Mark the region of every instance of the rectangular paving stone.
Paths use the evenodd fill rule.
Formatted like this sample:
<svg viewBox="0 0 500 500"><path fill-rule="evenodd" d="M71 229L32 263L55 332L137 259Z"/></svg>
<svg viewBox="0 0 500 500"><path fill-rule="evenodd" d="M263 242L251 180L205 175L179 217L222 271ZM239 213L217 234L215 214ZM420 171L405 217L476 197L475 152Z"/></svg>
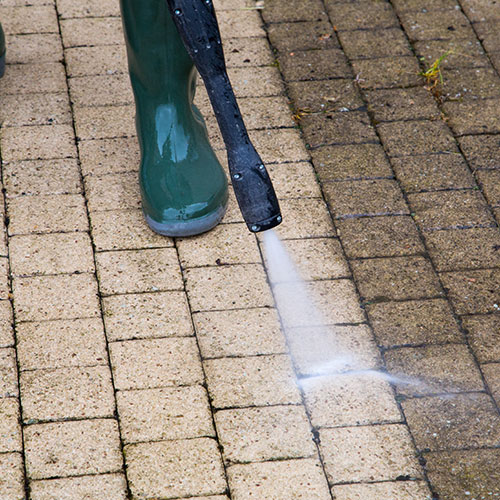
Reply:
<svg viewBox="0 0 500 500"><path fill-rule="evenodd" d="M20 387L23 404L23 422L28 423L75 418L89 418L112 417L115 410L114 395L110 370L105 366L80 368L78 367L60 368L53 370L38 370L22 372L20 378Z"/></svg>
<svg viewBox="0 0 500 500"><path fill-rule="evenodd" d="M21 453L7 453L3 454L0 454L0 490L4 499L7 500L17 500L25 498L24 474L23 459Z"/></svg>
<svg viewBox="0 0 500 500"><path fill-rule="evenodd" d="M480 391L484 389L480 373L474 359L466 345L458 344L448 344L450 345L417 347L413 348L407 347L386 351L384 355L388 371L393 375L402 377L403 383L396 382L396 386L399 393L410 396L437 393L453 393L465 391ZM404 382L406 378L410 379L408 385Z"/></svg>
<svg viewBox="0 0 500 500"><path fill-rule="evenodd" d="M102 321L97 318L22 323L16 324L17 349L18 362L22 370L61 368L72 366L91 366L107 364L107 356L106 345Z"/></svg>
<svg viewBox="0 0 500 500"><path fill-rule="evenodd" d="M370 142L377 143L378 139L376 135L367 113L359 111L350 111L325 114L306 115L301 120L301 126L306 142L310 148L314 148L325 145L334 144L346 144Z"/></svg>
<svg viewBox="0 0 500 500"><path fill-rule="evenodd" d="M500 171L494 170L481 170L476 173L476 175L482 190L489 205L493 207L497 207L500 206L500 189L498 186L500 179Z"/></svg>
<svg viewBox="0 0 500 500"><path fill-rule="evenodd" d="M403 31L398 28L389 28L381 30L373 30L369 29L365 30L339 31L338 35L344 51L349 60L372 58L388 56L409 56L413 55L409 44Z"/></svg>
<svg viewBox="0 0 500 500"><path fill-rule="evenodd" d="M14 349L8 348L2 348L0 351L0 398L7 398L16 397L18 394L18 376Z"/></svg>
<svg viewBox="0 0 500 500"><path fill-rule="evenodd" d="M406 426L398 424L385 425L349 427L333 429L325 429L320 432L321 442L320 446L326 471L330 484L349 482L365 482L372 481L393 480L401 476L408 476L419 479L422 475L408 431Z"/></svg>
<svg viewBox="0 0 500 500"><path fill-rule="evenodd" d="M127 391L117 391L117 405L120 418L121 436L125 443L179 439L189 439L198 437L215 436L207 394L204 388L200 386L190 386L188 387L139 390Z"/></svg>
<svg viewBox="0 0 500 500"><path fill-rule="evenodd" d="M208 266L231 264L261 263L261 257L255 236L248 231L246 224L221 224L205 235L201 235L197 237L181 238L177 240L177 247L181 264L184 268Z"/></svg>
<svg viewBox="0 0 500 500"><path fill-rule="evenodd" d="M402 302L386 302L369 304L366 309L370 322L375 334L378 344L387 347L402 345L441 344L447 342L463 343L464 339L454 318L451 308L445 299L429 299L427 300L413 300Z"/></svg>
<svg viewBox="0 0 500 500"><path fill-rule="evenodd" d="M6 34L51 33L58 33L58 28L56 11L53 5L33 5L31 6L4 6L0 7L0 14L2 18L7 20L4 30Z"/></svg>
<svg viewBox="0 0 500 500"><path fill-rule="evenodd" d="M452 451L431 453L425 453L426 467L430 480L442 500L454 500L461 497L468 498L493 497L500 494L500 478L496 464L500 458L500 454L498 450L481 449L483 450Z"/></svg>
<svg viewBox="0 0 500 500"><path fill-rule="evenodd" d="M137 172L139 168L140 158L139 146L136 137L123 137L117 138L80 141L78 147L81 164L82 172L84 176L106 174L112 174L132 171Z"/></svg>
<svg viewBox="0 0 500 500"><path fill-rule="evenodd" d="M291 355L294 361L295 370L300 377L313 377L355 370L378 369L381 365L380 353L375 344L372 333L366 325L351 325L347 326L333 325L327 327L322 326L295 328L287 328L285 331Z"/></svg>
<svg viewBox="0 0 500 500"><path fill-rule="evenodd" d="M134 137L136 133L134 117L136 108L132 105L123 105L119 106L107 106L91 107L73 106L74 121L77 137L82 140L100 139L122 137Z"/></svg>
<svg viewBox="0 0 500 500"><path fill-rule="evenodd" d="M356 60L352 61L352 68L359 86L362 89L376 89L408 87L417 85L421 83L421 77L418 75L420 70L419 66L415 57L397 56L387 57L374 59Z"/></svg>
<svg viewBox="0 0 500 500"><path fill-rule="evenodd" d="M182 290L182 278L175 249L171 248L164 248L160 249L128 250L117 252L102 252L97 254L97 270L101 293L108 295L123 293L130 293L147 292L163 290Z"/></svg>
<svg viewBox="0 0 500 500"><path fill-rule="evenodd" d="M500 131L500 117L498 111L500 103L498 99L482 99L478 101L448 102L443 104L443 108L446 115L449 118L448 123L455 134L459 136L470 134L498 134Z"/></svg>
<svg viewBox="0 0 500 500"><path fill-rule="evenodd" d="M447 69L443 77L444 99L455 100L464 100L492 98L498 97L500 88L500 80L496 71L490 67L482 67L480 68L467 68Z"/></svg>
<svg viewBox="0 0 500 500"><path fill-rule="evenodd" d="M299 0L291 0L287 6L282 5L280 2L272 2L263 9L262 10L262 14L263 18L266 23L272 23L277 22L281 23L285 22L308 21L315 21L319 19L325 19L326 17L322 3L318 0L314 0L305 5Z"/></svg>
<svg viewBox="0 0 500 500"><path fill-rule="evenodd" d="M403 122L386 123L380 124L377 128L389 156L398 156L435 153L444 152L452 153L457 151L456 145L453 137L449 130L444 123L439 122L417 121Z"/></svg>
<svg viewBox="0 0 500 500"><path fill-rule="evenodd" d="M53 93L44 95L32 94L28 94L24 95L21 101L18 96L12 95L2 96L2 110L0 110L0 118L3 126L8 127L35 126L33 125L71 124L72 120L68 97L66 93Z"/></svg>
<svg viewBox="0 0 500 500"><path fill-rule="evenodd" d="M400 188L397 182L391 179L382 179L378 180L366 180L335 182L322 185L327 200L333 213L336 218L343 218L361 216L399 215L408 214L409 210L404 199Z"/></svg>
<svg viewBox="0 0 500 500"><path fill-rule="evenodd" d="M370 301L416 299L427 297L435 297L443 294L437 277L428 260L423 257L398 257L363 260L351 262L354 278L358 285L360 293L364 300Z"/></svg>
<svg viewBox="0 0 500 500"><path fill-rule="evenodd" d="M3 161L24 160L50 159L57 158L76 158L76 152L73 129L70 125L42 125L40 126L33 126L6 128L2 133L2 157Z"/></svg>
<svg viewBox="0 0 500 500"><path fill-rule="evenodd" d="M242 115L245 116L245 124L248 129L279 128L280 127L294 127L295 123L292 116L288 102L283 95L278 97L265 97L251 98L253 97L242 98L238 101Z"/></svg>
<svg viewBox="0 0 500 500"><path fill-rule="evenodd" d="M126 49L124 44L118 45L107 45L91 47L85 46L80 47L68 48L64 51L67 71L69 77L105 74L112 74L120 72L125 72L127 68Z"/></svg>
<svg viewBox="0 0 500 500"><path fill-rule="evenodd" d="M100 495L104 495L107 500L126 500L126 482L123 474L107 474L69 478L30 481L30 491L32 500L53 500L57 498L61 500L66 500L90 498L96 498Z"/></svg>
<svg viewBox="0 0 500 500"><path fill-rule="evenodd" d="M8 281L9 273L8 259L5 257L0 257L0 300L5 300L10 298L10 290Z"/></svg>
<svg viewBox="0 0 500 500"><path fill-rule="evenodd" d="M13 35L9 35L8 39L9 53L8 60L9 64L20 64L50 62L58 62L62 60L63 56L61 41L59 35L55 33L51 34L47 33L31 33L33 34Z"/></svg>
<svg viewBox="0 0 500 500"><path fill-rule="evenodd" d="M500 363L490 363L481 365L482 370L485 378L486 383L494 398L497 404L500 400L500 386L499 381L500 367Z"/></svg>
<svg viewBox="0 0 500 500"><path fill-rule="evenodd" d="M296 383L289 357L285 355L274 355L243 358L225 358L205 361L204 365L208 382L208 387L214 406L218 408L276 405L281 404L299 404L300 396Z"/></svg>
<svg viewBox="0 0 500 500"><path fill-rule="evenodd" d="M110 0L90 0L84 5L75 4L70 0L62 0L58 5L59 12L62 18L96 17L119 16L120 14L119 6Z"/></svg>
<svg viewBox="0 0 500 500"><path fill-rule="evenodd" d="M262 265L252 264L188 269L184 273L186 280L186 288L191 306L194 311L202 311L262 307L273 307L273 302Z"/></svg>
<svg viewBox="0 0 500 500"><path fill-rule="evenodd" d="M421 228L425 231L443 229L454 229L478 226L489 226L494 223L483 197L478 191L472 190L464 190L462 191L452 191L432 192L413 194L408 195L408 201L413 212L415 212L414 219Z"/></svg>
<svg viewBox="0 0 500 500"><path fill-rule="evenodd" d="M469 269L491 267L495 267L500 265L500 233L497 228L472 228L468 229L444 231L434 231L425 233L426 244L437 271L450 271L462 269Z"/></svg>
<svg viewBox="0 0 500 500"><path fill-rule="evenodd" d="M338 374L337 375L314 377L300 381L304 392L306 404L311 417L311 423L316 428L327 428L360 425L402 422L402 417L396 403L392 389L388 382L371 374L362 375Z"/></svg>
<svg viewBox="0 0 500 500"><path fill-rule="evenodd" d="M434 154L430 155L397 157L390 159L399 181L407 193L413 192L430 191L449 189L454 189L473 188L477 186L463 157L459 154Z"/></svg>
<svg viewBox="0 0 500 500"><path fill-rule="evenodd" d="M281 240L310 238L327 237L335 236L335 230L333 226L332 220L328 212L327 206L322 198L305 198L301 199L289 199L280 201L280 205L283 221L275 230Z"/></svg>
<svg viewBox="0 0 500 500"><path fill-rule="evenodd" d="M336 223L343 247L348 258L352 259L372 257L412 255L424 251L424 248L413 220L408 216L389 217L365 217L340 220Z"/></svg>
<svg viewBox="0 0 500 500"><path fill-rule="evenodd" d="M4 453L18 451L22 451L21 427L19 424L20 417L19 408L19 401L15 398L4 398L0 400L0 453ZM0 481L0 487L2 486L1 479Z"/></svg>
<svg viewBox="0 0 500 500"><path fill-rule="evenodd" d="M52 232L57 232L88 231L88 223L84 201L82 195L52 195L50 196L24 196L12 199L8 201L8 209L10 222L8 229L9 235Z"/></svg>
<svg viewBox="0 0 500 500"><path fill-rule="evenodd" d="M458 139L461 148L469 164L473 170L480 169L500 168L500 152L498 146L499 142L497 136L493 135L478 135L476 136L463 136Z"/></svg>
<svg viewBox="0 0 500 500"><path fill-rule="evenodd" d="M87 274L68 275L15 278L13 282L13 293L16 298L15 305L16 316L18 321L38 321L60 319L69 319L85 317L95 317L99 315L99 306L97 294L97 284L93 275Z"/></svg>
<svg viewBox="0 0 500 500"><path fill-rule="evenodd" d="M267 165L267 169L271 178L278 199L317 198L321 197L321 192L314 168L310 162L298 162L296 163L288 163Z"/></svg>
<svg viewBox="0 0 500 500"><path fill-rule="evenodd" d="M13 322L12 307L10 301L4 300L6 301L0 301L0 348L14 346Z"/></svg>
<svg viewBox="0 0 500 500"><path fill-rule="evenodd" d="M324 146L310 151L314 167L322 182L338 180L357 180L371 178L393 177L394 175L383 149L380 144L357 144L355 145L346 145Z"/></svg>
<svg viewBox="0 0 500 500"><path fill-rule="evenodd" d="M284 92L284 87L279 70L274 66L260 67L258 70L250 73L244 68L228 68L228 74L235 94L237 98L248 97L261 97L282 95Z"/></svg>
<svg viewBox="0 0 500 500"><path fill-rule="evenodd" d="M359 304L359 299L352 281L347 279L331 280L309 282L303 287L301 283L295 282L277 284L273 290L280 312L284 328L332 325L342 323L359 323L364 321L364 316ZM301 297L302 304L297 304L297 297ZM310 304L314 304L314 309Z"/></svg>
<svg viewBox="0 0 500 500"><path fill-rule="evenodd" d="M349 30L399 27L398 21L392 6L384 3L364 3L362 8L355 3L350 3L340 4L334 0L329 0L325 3L332 23L339 31L344 30Z"/></svg>
<svg viewBox="0 0 500 500"><path fill-rule="evenodd" d="M207 438L193 439L128 445L125 450L128 477L130 489L133 495L140 498L166 498L185 497L189 495L199 495L203 496L223 493L227 488L219 450L215 440Z"/></svg>
<svg viewBox="0 0 500 500"><path fill-rule="evenodd" d="M223 44L227 68L240 67L248 68L272 65L275 61L273 53L266 38L260 37L256 38L225 38Z"/></svg>
<svg viewBox="0 0 500 500"><path fill-rule="evenodd" d="M265 37L265 32L262 25L262 21L259 13L254 9L234 9L236 10L228 11L222 10L217 13L218 22L221 32L224 37Z"/></svg>
<svg viewBox="0 0 500 500"><path fill-rule="evenodd" d="M7 191L6 196L11 197L26 195L44 195L80 193L82 190L79 168L76 159L69 159L59 160L55 160L35 161L37 160L4 162L4 184Z"/></svg>
<svg viewBox="0 0 500 500"><path fill-rule="evenodd" d="M467 332L468 340L475 355L480 363L491 362L500 362L500 318L495 315L476 315L462 318L462 322Z"/></svg>
<svg viewBox="0 0 500 500"><path fill-rule="evenodd" d="M487 269L485 270L474 270L459 272L449 272L441 273L440 277L444 286L448 291L448 295L452 302L457 314L480 314L493 312L497 312L500 305L500 273L498 269Z"/></svg>
<svg viewBox="0 0 500 500"><path fill-rule="evenodd" d="M61 21L61 32L64 47L95 46L104 45L119 44L123 43L122 25L120 17L99 17L95 18L86 18L66 19ZM100 34L96 37L96 33Z"/></svg>
<svg viewBox="0 0 500 500"><path fill-rule="evenodd" d="M249 356L263 354L278 354L286 352L285 340L281 331L279 319L275 310L268 308L251 309L227 311L213 311L193 314L193 321L195 325L198 341L203 359L238 356Z"/></svg>
<svg viewBox="0 0 500 500"><path fill-rule="evenodd" d="M400 481L398 482L385 482L366 484L341 485L333 487L333 492L337 500L362 500L368 498L396 498L399 500L428 500L432 498L428 487L424 481L416 481L406 482Z"/></svg>
<svg viewBox="0 0 500 500"><path fill-rule="evenodd" d="M117 422L112 419L96 419L31 425L25 428L24 433L26 464L27 475L31 479L42 479L90 474L98 474L110 472L118 472L122 467L122 459Z"/></svg>
<svg viewBox="0 0 500 500"><path fill-rule="evenodd" d="M261 155L262 158L265 163L281 163L286 162L309 161L309 155L302 141L298 130L292 129L278 129L272 130L251 131L249 135L254 145Z"/></svg>
<svg viewBox="0 0 500 500"><path fill-rule="evenodd" d="M66 76L63 64L59 60L56 62L50 62L23 64L11 64L2 79L2 87L0 87L0 95L38 94L58 92L62 93L67 92ZM3 160L7 159L4 155Z"/></svg>
<svg viewBox="0 0 500 500"><path fill-rule="evenodd" d="M87 233L77 233L57 233L41 235L21 235L12 237L9 244L11 269L12 275L32 275L86 273L94 273L93 251L91 241Z"/></svg>
<svg viewBox="0 0 500 500"><path fill-rule="evenodd" d="M137 209L128 209L126 210L114 210L98 211L90 213L90 219L93 241L97 251L114 250L129 250L136 249L169 247L173 246L173 240L168 237L160 235L152 231L146 223L141 210Z"/></svg>
<svg viewBox="0 0 500 500"><path fill-rule="evenodd" d="M167 338L165 339L149 339L112 342L109 347L115 387L117 390L140 389L171 386L199 384L204 380L197 346L195 340L191 338Z"/></svg>
<svg viewBox="0 0 500 500"><path fill-rule="evenodd" d="M331 49L299 51L283 53L279 55L280 68L287 81L298 81L321 80L328 78L348 78L352 74L343 51L336 48Z"/></svg>
<svg viewBox="0 0 500 500"><path fill-rule="evenodd" d="M458 394L451 398L433 397L410 399L402 402L403 411L417 446L420 450L429 451L447 450L461 448L496 447L500 441L499 420L494 404L488 395L479 393L471 393L467 394Z"/></svg>
<svg viewBox="0 0 500 500"><path fill-rule="evenodd" d="M457 4L456 0L436 0L431 4L427 5L425 0L394 0L394 6L398 12L411 11L418 11L426 7L432 11L451 9L456 8L458 4Z"/></svg>
<svg viewBox="0 0 500 500"><path fill-rule="evenodd" d="M190 336L194 333L185 292L171 291L165 292L116 295L103 298L104 316L107 337L111 341L173 336L178 337Z"/></svg>
<svg viewBox="0 0 500 500"><path fill-rule="evenodd" d="M328 486L320 463L315 457L306 459L262 462L258 463L232 466L227 469L230 489L234 500L251 500L261 495L270 500L286 500L292 498L298 500L327 500L331 498Z"/></svg>
<svg viewBox="0 0 500 500"><path fill-rule="evenodd" d="M275 459L310 457L317 453L313 440L308 419L302 406L275 406L267 408L253 408L218 411L215 415L215 421L223 450L224 459L227 464L236 463L257 462Z"/></svg>
<svg viewBox="0 0 500 500"><path fill-rule="evenodd" d="M113 74L84 76L80 77L73 77L68 79L71 101L75 106L97 106L126 105L133 104L134 100L128 74L122 73L115 73Z"/></svg>

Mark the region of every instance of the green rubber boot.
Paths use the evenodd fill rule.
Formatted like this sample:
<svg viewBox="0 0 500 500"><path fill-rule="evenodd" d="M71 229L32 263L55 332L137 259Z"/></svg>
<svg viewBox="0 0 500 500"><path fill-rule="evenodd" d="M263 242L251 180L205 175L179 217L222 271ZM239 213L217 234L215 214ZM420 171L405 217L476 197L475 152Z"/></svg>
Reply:
<svg viewBox="0 0 500 500"><path fill-rule="evenodd" d="M189 236L208 231L221 221L226 209L228 197L227 178L210 145L204 121L199 111L193 104L196 76L194 66L184 47L171 18L165 0L120 0L127 50L129 70L136 105L136 127L141 151L140 182L143 210L147 223L155 232L169 236Z"/></svg>
<svg viewBox="0 0 500 500"><path fill-rule="evenodd" d="M5 38L3 30L1 24L0 25L0 78L4 75L5 69L5 59L6 49Z"/></svg>

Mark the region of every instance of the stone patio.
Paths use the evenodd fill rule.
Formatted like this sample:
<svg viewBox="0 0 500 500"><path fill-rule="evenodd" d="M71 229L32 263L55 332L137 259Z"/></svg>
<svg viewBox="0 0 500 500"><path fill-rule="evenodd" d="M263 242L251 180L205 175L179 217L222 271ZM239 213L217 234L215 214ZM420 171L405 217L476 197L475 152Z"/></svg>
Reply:
<svg viewBox="0 0 500 500"><path fill-rule="evenodd" d="M136 179L139 157L135 136L133 99L129 83L117 0L0 0L0 17L8 44L6 76L0 81L0 145L3 229L0 233L0 500L476 500L500 498L500 39L500 4L494 0L215 0L230 76L255 144L269 167L285 218L277 231L320 309L323 328L314 330L276 309L281 285L271 288L262 236L248 233L232 195L225 221L207 235L174 240L153 234L142 220ZM321 355L334 357L338 339L355 352L357 375L311 377L311 359L301 340L309 335L331 347ZM448 50L454 51L442 62L444 86L437 97L427 89L420 72ZM203 86L199 86L196 100L207 121L212 143L225 165L224 147ZM362 372L373 368L401 378L394 383ZM404 385L405 376L420 382Z"/></svg>

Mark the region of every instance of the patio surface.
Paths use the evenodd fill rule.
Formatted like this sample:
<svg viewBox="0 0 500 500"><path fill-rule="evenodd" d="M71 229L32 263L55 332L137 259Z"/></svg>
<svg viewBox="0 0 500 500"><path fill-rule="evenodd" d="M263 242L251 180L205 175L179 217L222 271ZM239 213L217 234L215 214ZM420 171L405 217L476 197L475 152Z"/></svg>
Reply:
<svg viewBox="0 0 500 500"><path fill-rule="evenodd" d="M218 0L216 4L231 78L251 134L273 177L285 220L277 231L298 267L327 324L324 360L334 356L338 338L353 348L360 369L382 369L393 375L416 378L422 383L391 385L382 378L359 375L300 379L311 371L308 347L282 332L263 257L262 238L248 232L232 197L224 223L201 237L174 240L153 234L142 220L136 176L139 158L117 0L0 0L0 16L8 43L6 75L0 82L0 136L3 228L0 249L0 500L123 500L127 499L254 500L476 500L500 498L500 2L493 0L264 0ZM418 73L451 49L442 66L444 87L436 99ZM199 87L197 103L206 117L212 142L224 163L225 151L203 87Z"/></svg>

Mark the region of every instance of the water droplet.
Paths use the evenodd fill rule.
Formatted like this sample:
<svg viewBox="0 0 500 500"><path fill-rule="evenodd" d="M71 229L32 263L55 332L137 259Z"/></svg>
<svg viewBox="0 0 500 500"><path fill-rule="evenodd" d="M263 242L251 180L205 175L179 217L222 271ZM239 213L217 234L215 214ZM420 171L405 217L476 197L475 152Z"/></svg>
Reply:
<svg viewBox="0 0 500 500"><path fill-rule="evenodd" d="M254 225L251 227L252 231L257 231L259 230L259 226L258 225Z"/></svg>
<svg viewBox="0 0 500 500"><path fill-rule="evenodd" d="M174 12L176 15L181 15L182 12L181 9L175 9Z"/></svg>
<svg viewBox="0 0 500 500"><path fill-rule="evenodd" d="M241 178L241 174L237 174L239 173L235 174L234 173L233 178L237 180Z"/></svg>
<svg viewBox="0 0 500 500"><path fill-rule="evenodd" d="M260 166L259 164L259 168L261 171L265 170L265 167L262 163Z"/></svg>
<svg viewBox="0 0 500 500"><path fill-rule="evenodd" d="M208 49L212 48L211 47L211 44L207 44L206 47Z"/></svg>

